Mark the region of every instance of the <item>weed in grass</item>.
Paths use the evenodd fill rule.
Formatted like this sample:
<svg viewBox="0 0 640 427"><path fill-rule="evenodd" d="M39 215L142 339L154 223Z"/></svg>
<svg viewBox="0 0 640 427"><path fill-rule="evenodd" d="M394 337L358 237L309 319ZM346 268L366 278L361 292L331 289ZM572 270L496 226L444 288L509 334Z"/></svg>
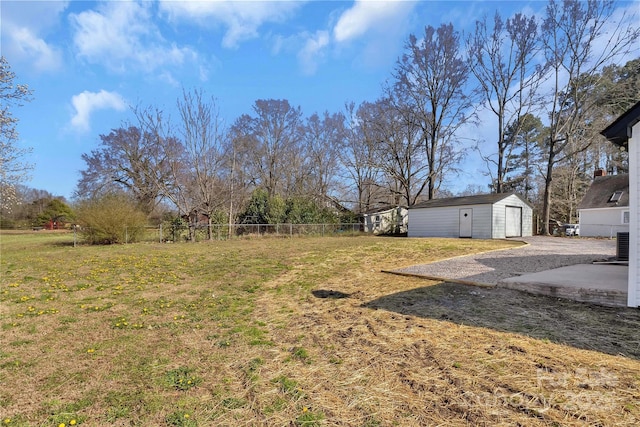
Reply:
<svg viewBox="0 0 640 427"><path fill-rule="evenodd" d="M264 364L264 359L260 357L252 359L249 363L247 367L244 369L244 373L250 382L254 383L259 379L257 372L260 367Z"/></svg>
<svg viewBox="0 0 640 427"><path fill-rule="evenodd" d="M15 359L17 360L13 360L5 362L1 364L0 365L0 369L12 370L19 369L23 369L32 366L32 363L22 362L24 361L19 360Z"/></svg>
<svg viewBox="0 0 640 427"><path fill-rule="evenodd" d="M130 415L130 409L125 406L120 406L116 407L108 407L105 418L107 422L111 423L115 423L119 419L128 418Z"/></svg>
<svg viewBox="0 0 640 427"><path fill-rule="evenodd" d="M51 416L48 420L55 426L62 427L79 425L83 423L86 419L86 418L75 413L62 412Z"/></svg>
<svg viewBox="0 0 640 427"><path fill-rule="evenodd" d="M165 376L166 382L169 386L174 388L178 390L185 391L197 386L202 382L202 378L198 376L193 374L194 370L190 368L186 367L182 367L166 372Z"/></svg>
<svg viewBox="0 0 640 427"><path fill-rule="evenodd" d="M120 317L118 318L112 322L112 325L114 329L143 329L145 326L143 322L132 322L128 321L126 317Z"/></svg>
<svg viewBox="0 0 640 427"><path fill-rule="evenodd" d="M339 365L343 363L343 360L337 357L333 356L331 358L330 356L329 363L336 365Z"/></svg>
<svg viewBox="0 0 640 427"><path fill-rule="evenodd" d="M260 357L252 359L249 363L248 370L248 371L253 373L257 371L257 369L265 363L264 359Z"/></svg>
<svg viewBox="0 0 640 427"><path fill-rule="evenodd" d="M325 417L323 413L319 411L312 411L306 407L302 407L302 413L296 418L295 422L296 426L305 427L309 427L320 426L322 421Z"/></svg>
<svg viewBox="0 0 640 427"><path fill-rule="evenodd" d="M382 426L382 423L376 418L372 416L368 417L367 418L363 424L362 427L378 427Z"/></svg>
<svg viewBox="0 0 640 427"><path fill-rule="evenodd" d="M296 381L288 378L285 376L280 376L272 380L272 382L278 384L280 391L296 399L301 399L305 397L305 394Z"/></svg>
<svg viewBox="0 0 640 427"><path fill-rule="evenodd" d="M27 345L32 343L34 341L30 340L15 340L17 341L10 342L9 345L16 347Z"/></svg>
<svg viewBox="0 0 640 427"><path fill-rule="evenodd" d="M145 397L143 393L139 391L109 391L104 401L107 407L105 417L108 422L113 423L120 419L127 418L131 418L133 412L133 408L148 408L152 406L145 402Z"/></svg>
<svg viewBox="0 0 640 427"><path fill-rule="evenodd" d="M234 409L238 409L243 407L248 403L243 399L236 398L232 397L222 399L221 403L223 407L230 410Z"/></svg>
<svg viewBox="0 0 640 427"><path fill-rule="evenodd" d="M289 404L289 401L279 396L278 396L269 404L264 407L263 412L266 415L271 415L275 413L283 411Z"/></svg>
<svg viewBox="0 0 640 427"><path fill-rule="evenodd" d="M198 424L196 420L188 413L180 411L176 411L171 414L167 416L166 421L168 425L179 427L196 427Z"/></svg>
<svg viewBox="0 0 640 427"><path fill-rule="evenodd" d="M311 364L312 363L308 352L305 348L301 347L294 347L291 351L291 358L301 361L307 364Z"/></svg>
<svg viewBox="0 0 640 427"><path fill-rule="evenodd" d="M222 340L218 342L218 347L223 348L230 347L232 343L231 344L231 340L227 339L226 340Z"/></svg>

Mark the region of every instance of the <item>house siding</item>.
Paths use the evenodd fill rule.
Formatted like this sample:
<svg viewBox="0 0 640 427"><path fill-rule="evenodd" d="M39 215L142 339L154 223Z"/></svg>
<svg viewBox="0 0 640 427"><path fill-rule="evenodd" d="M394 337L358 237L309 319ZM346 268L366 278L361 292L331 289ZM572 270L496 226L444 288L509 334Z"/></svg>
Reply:
<svg viewBox="0 0 640 427"><path fill-rule="evenodd" d="M417 208L409 210L409 222L408 237L448 237L456 238L460 236L459 223L459 210L462 208L473 210L472 217L472 237L477 238L486 239L491 238L490 222L491 214L491 205L467 205L463 206L440 207L428 208Z"/></svg>
<svg viewBox="0 0 640 427"><path fill-rule="evenodd" d="M493 229L492 238L506 238L506 211L507 207L517 207L522 208L521 229L521 236L531 236L533 228L532 225L532 210L525 202L515 195L512 195L494 204L493 205Z"/></svg>
<svg viewBox="0 0 640 427"><path fill-rule="evenodd" d="M628 294L628 306L637 308L640 304L640 266L638 262L638 256L640 252L640 211L639 207L640 201L640 189L639 185L640 175L640 121L632 127L632 135L628 142L629 152L629 168L630 172L629 179L630 204L629 208L630 212L630 236L629 259Z"/></svg>
<svg viewBox="0 0 640 427"><path fill-rule="evenodd" d="M617 232L629 232L629 224L623 224L623 212L630 211L630 207L624 206L625 207L608 208L581 209L579 212L580 237L606 237L611 238L616 237Z"/></svg>
<svg viewBox="0 0 640 427"><path fill-rule="evenodd" d="M406 233L408 220L407 209L403 207L398 207L392 209L363 215L363 231L376 234L401 233ZM376 221L376 217L379 217L379 221Z"/></svg>
<svg viewBox="0 0 640 427"><path fill-rule="evenodd" d="M460 237L460 209L472 209L471 237L479 239L505 238L506 230L506 207L517 207L522 208L521 227L521 236L531 236L533 228L533 216L531 207L523 200L515 194L493 203L429 207L416 207L409 210L408 237L444 237L455 238Z"/></svg>

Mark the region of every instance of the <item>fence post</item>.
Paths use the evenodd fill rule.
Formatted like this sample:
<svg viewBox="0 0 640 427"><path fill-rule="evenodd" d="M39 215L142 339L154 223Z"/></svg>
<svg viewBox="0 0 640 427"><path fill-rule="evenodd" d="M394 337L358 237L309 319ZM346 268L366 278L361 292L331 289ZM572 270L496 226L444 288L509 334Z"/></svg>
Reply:
<svg viewBox="0 0 640 427"><path fill-rule="evenodd" d="M123 227L125 228L125 244L128 244L128 228L127 226Z"/></svg>

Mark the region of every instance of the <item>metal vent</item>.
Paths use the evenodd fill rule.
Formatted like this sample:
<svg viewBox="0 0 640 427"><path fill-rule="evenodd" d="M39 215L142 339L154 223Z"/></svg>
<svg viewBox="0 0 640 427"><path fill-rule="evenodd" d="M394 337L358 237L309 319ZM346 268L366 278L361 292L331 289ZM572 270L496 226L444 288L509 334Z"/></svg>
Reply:
<svg viewBox="0 0 640 427"><path fill-rule="evenodd" d="M617 232L617 236L616 259L619 261L629 261L629 232Z"/></svg>

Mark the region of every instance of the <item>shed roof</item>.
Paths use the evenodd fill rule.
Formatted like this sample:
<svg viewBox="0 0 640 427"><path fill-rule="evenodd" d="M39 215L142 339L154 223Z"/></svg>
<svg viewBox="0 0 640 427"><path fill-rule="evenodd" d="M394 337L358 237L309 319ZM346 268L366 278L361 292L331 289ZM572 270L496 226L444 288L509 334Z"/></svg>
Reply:
<svg viewBox="0 0 640 427"><path fill-rule="evenodd" d="M492 204L496 203L510 196L515 195L530 206L530 203L516 193L501 193L499 194L490 194L467 196L449 198L433 199L416 204L410 207L410 209L421 208L445 207L469 205Z"/></svg>
<svg viewBox="0 0 640 427"><path fill-rule="evenodd" d="M628 140L631 136L630 133L630 128L640 121L640 101L633 106L619 117L611 124L600 133L607 138L607 139L617 145L625 147L628 145Z"/></svg>
<svg viewBox="0 0 640 427"><path fill-rule="evenodd" d="M596 177L578 206L578 209L588 209L614 207L624 207L629 206L629 174L620 174L618 175L600 176ZM611 201L612 194L619 191L623 193L617 202Z"/></svg>

